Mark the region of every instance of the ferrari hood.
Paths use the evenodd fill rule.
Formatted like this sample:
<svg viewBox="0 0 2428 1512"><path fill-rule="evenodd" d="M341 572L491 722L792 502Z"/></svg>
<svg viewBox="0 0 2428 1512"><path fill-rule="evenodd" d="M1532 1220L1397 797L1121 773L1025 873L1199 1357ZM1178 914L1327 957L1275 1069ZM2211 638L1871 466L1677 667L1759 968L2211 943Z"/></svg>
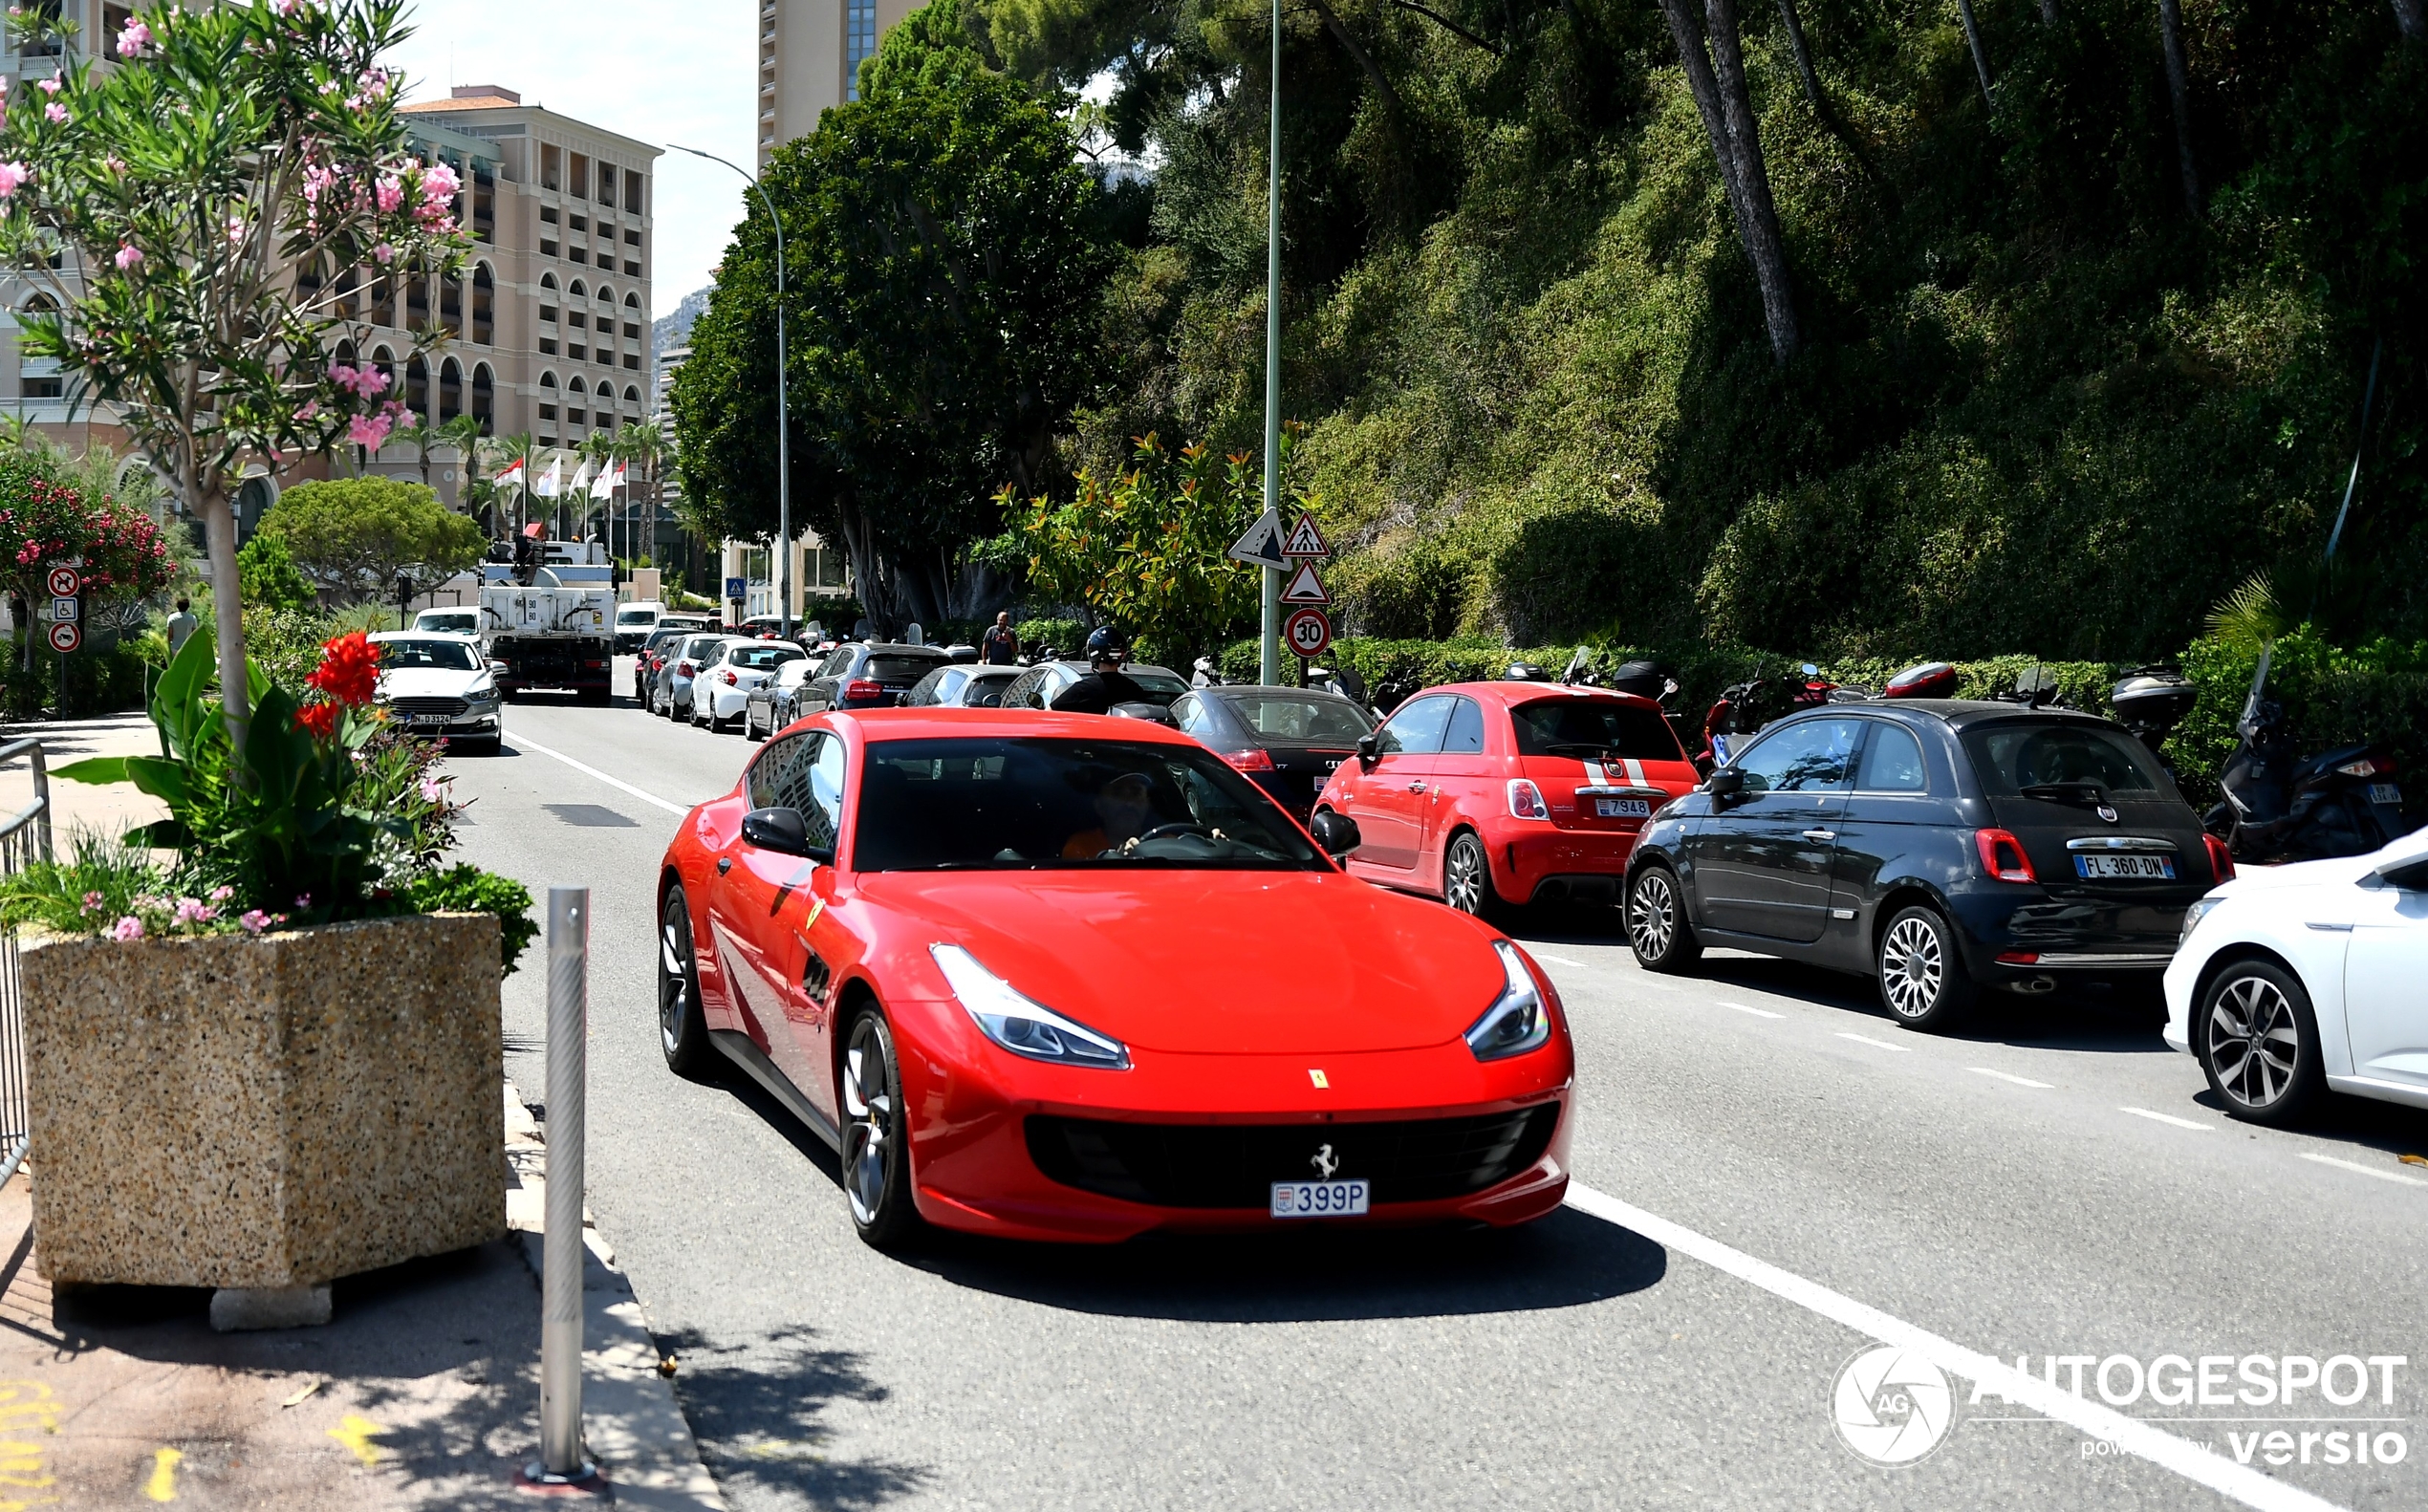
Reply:
<svg viewBox="0 0 2428 1512"><path fill-rule="evenodd" d="M1138 1048L1174 1053L1345 1053L1404 1049L1447 1043L1468 1028L1503 990L1506 979L1488 931L1437 904L1396 895L1339 875L1298 873L1006 873L996 874L884 874L863 877L863 894L917 924L933 930L933 942L959 943L994 974L1030 998Z"/></svg>

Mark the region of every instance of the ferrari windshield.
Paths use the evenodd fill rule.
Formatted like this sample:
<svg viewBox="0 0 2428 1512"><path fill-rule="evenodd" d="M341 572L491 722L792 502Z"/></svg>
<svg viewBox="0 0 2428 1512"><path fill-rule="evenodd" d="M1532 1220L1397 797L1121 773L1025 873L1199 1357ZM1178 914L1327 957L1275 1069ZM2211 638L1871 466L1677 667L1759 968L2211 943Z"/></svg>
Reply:
<svg viewBox="0 0 2428 1512"><path fill-rule="evenodd" d="M885 741L870 745L860 786L854 864L861 871L1012 870L1144 867L1187 870L1275 869L1324 870L1327 866L1297 827L1256 788L1203 748L1168 744L1012 738Z"/></svg>

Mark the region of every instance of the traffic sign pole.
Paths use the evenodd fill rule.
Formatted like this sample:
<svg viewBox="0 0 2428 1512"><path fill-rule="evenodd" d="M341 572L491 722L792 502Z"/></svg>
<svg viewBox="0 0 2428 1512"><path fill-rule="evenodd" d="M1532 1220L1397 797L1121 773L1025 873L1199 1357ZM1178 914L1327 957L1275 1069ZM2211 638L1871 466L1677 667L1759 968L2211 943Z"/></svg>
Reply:
<svg viewBox="0 0 2428 1512"><path fill-rule="evenodd" d="M1273 0L1271 21L1270 105L1268 162L1268 245L1264 471L1264 499L1267 514L1277 514L1279 495L1279 410L1281 400L1281 210L1280 196L1282 141L1280 109L1282 49L1282 0ZM1263 603L1259 683L1269 686L1279 684L1280 573L1278 564L1267 567L1262 574Z"/></svg>

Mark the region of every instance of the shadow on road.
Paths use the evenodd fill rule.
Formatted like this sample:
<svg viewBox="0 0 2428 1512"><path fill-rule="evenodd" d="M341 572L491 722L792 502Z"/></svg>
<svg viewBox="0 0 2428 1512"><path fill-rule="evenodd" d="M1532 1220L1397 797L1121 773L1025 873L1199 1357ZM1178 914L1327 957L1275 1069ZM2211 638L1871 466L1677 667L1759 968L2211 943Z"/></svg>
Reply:
<svg viewBox="0 0 2428 1512"><path fill-rule="evenodd" d="M1108 1247L1030 1244L942 1233L903 1260L954 1284L1074 1312L1182 1321L1255 1323L1367 1320L1525 1311L1587 1305L1648 1288L1666 1275L1667 1253L1652 1242L1566 1207L1533 1223L1508 1230L1312 1228L1308 1231L1233 1236L1153 1235Z"/></svg>
<svg viewBox="0 0 2428 1512"><path fill-rule="evenodd" d="M818 1418L830 1402L882 1402L889 1393L865 1374L857 1352L818 1348L813 1328L788 1325L747 1344L714 1344L693 1329L655 1336L660 1350L682 1362L673 1387L709 1471L728 1496L737 1489L795 1494L812 1506L857 1512L921 1489L928 1476L921 1467L883 1460L840 1460L830 1455L831 1432Z"/></svg>

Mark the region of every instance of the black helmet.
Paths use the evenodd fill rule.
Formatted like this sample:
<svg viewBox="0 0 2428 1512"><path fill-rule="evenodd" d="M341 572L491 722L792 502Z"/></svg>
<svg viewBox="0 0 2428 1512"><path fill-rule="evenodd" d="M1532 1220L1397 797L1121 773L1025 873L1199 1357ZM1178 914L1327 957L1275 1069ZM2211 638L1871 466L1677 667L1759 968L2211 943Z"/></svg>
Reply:
<svg viewBox="0 0 2428 1512"><path fill-rule="evenodd" d="M1087 659L1091 662L1111 659L1117 661L1125 658L1126 650L1118 634L1110 627L1099 627L1091 633L1086 643Z"/></svg>

